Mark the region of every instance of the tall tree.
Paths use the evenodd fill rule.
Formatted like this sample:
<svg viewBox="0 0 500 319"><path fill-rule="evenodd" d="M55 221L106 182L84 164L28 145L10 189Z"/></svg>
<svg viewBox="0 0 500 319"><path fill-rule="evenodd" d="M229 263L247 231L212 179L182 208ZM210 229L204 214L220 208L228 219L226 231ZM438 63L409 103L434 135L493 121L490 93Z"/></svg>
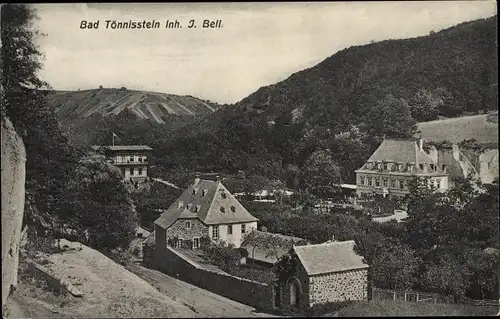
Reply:
<svg viewBox="0 0 500 319"><path fill-rule="evenodd" d="M64 185L67 192L66 196L68 207L65 220L82 234L87 233L89 237L90 245L95 248L113 249L118 247L127 248L134 235L138 220L133 202L130 193L123 182L121 173L117 168L105 162L104 157L90 155L83 157L80 164Z"/></svg>
<svg viewBox="0 0 500 319"><path fill-rule="evenodd" d="M41 54L34 42L34 38L41 35L33 26L33 21L36 17L35 11L30 5L18 4L4 4L1 9L2 75L2 90L1 94L2 114L9 118L22 138L26 149L26 187L41 212L48 212L61 203L59 196L65 192L60 187L60 182L71 169L71 165L75 162L75 153L68 145L53 111L46 105L46 93L50 88L48 84L39 78L38 73L42 66ZM34 217L29 209L32 205L27 205L27 218Z"/></svg>
<svg viewBox="0 0 500 319"><path fill-rule="evenodd" d="M303 165L303 176L302 178L303 188L306 192L310 192L318 196L324 197L333 195L335 190L333 185L340 183L341 179L340 173L340 169L333 160L329 150L316 150Z"/></svg>
<svg viewBox="0 0 500 319"><path fill-rule="evenodd" d="M410 108L407 102L402 98L398 98L390 94L388 94L375 105L370 110L367 116L367 123L370 134L381 136L386 135L387 137L400 138L408 137L412 136L416 129L416 122L411 115Z"/></svg>

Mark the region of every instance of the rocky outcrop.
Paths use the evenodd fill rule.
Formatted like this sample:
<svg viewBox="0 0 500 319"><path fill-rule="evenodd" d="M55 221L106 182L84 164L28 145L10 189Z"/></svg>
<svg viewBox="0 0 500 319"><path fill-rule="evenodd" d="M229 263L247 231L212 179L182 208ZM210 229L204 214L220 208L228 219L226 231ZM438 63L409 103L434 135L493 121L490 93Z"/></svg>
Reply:
<svg viewBox="0 0 500 319"><path fill-rule="evenodd" d="M2 204L2 301L2 307L5 305L11 289L17 285L18 258L20 239L21 237L25 195L25 170L26 154L23 142L16 132L11 122L7 119L2 118L1 123L1 182Z"/></svg>

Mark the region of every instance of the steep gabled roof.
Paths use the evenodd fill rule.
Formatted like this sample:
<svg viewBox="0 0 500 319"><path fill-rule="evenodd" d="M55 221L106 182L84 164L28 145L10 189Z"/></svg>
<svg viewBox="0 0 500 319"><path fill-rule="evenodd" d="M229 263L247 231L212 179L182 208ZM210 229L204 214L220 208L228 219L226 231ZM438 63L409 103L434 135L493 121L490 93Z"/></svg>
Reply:
<svg viewBox="0 0 500 319"><path fill-rule="evenodd" d="M411 140L397 140L385 139L379 147L375 151L371 156L368 161L387 161L405 163L417 163L417 155L418 157L418 164L435 164L432 158L423 151L419 147L415 141Z"/></svg>
<svg viewBox="0 0 500 319"><path fill-rule="evenodd" d="M351 240L352 241L334 242L313 245L295 246L294 249L301 263L305 269L308 275L316 275L357 269L368 268L369 266L363 262L362 256L358 255L354 252L355 241Z"/></svg>
<svg viewBox="0 0 500 319"><path fill-rule="evenodd" d="M197 180L185 190L181 195L155 222L155 224L165 229L171 226L177 219L188 218L197 218L204 223L208 225L215 224L224 224L248 222L257 221L258 219L251 215L234 197L224 186L220 181L202 180Z"/></svg>

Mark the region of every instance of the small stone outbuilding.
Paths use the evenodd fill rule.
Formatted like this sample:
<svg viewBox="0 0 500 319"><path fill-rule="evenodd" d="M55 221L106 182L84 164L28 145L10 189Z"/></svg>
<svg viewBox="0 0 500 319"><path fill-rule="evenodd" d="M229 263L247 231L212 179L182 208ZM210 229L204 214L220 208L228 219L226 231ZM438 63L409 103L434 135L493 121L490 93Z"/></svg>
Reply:
<svg viewBox="0 0 500 319"><path fill-rule="evenodd" d="M300 308L307 308L319 304L352 300L368 300L368 265L364 263L362 257L353 251L355 243L351 241L329 242L321 244L300 246L295 246L290 256L295 262L294 271L284 280L280 281L280 289L275 289L275 300L279 300L282 306L290 306Z"/></svg>

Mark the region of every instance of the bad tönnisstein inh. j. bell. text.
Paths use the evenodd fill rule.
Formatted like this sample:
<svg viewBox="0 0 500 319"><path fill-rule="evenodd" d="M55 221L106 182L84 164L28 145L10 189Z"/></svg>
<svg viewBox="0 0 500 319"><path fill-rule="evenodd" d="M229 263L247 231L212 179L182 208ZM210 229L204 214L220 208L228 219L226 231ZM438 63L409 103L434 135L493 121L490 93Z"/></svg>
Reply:
<svg viewBox="0 0 500 319"><path fill-rule="evenodd" d="M167 20L163 24L158 21L154 20L133 21L131 20L127 21L105 20L103 21L103 25L100 20L94 21L90 21L82 20L80 23L80 29L98 29L102 26L106 29L149 29L170 28L182 28L183 24L178 20ZM204 28L222 28L222 20L210 20L204 19L200 21L199 27ZM186 23L187 28L196 28L198 24L196 20L189 20L187 24Z"/></svg>

